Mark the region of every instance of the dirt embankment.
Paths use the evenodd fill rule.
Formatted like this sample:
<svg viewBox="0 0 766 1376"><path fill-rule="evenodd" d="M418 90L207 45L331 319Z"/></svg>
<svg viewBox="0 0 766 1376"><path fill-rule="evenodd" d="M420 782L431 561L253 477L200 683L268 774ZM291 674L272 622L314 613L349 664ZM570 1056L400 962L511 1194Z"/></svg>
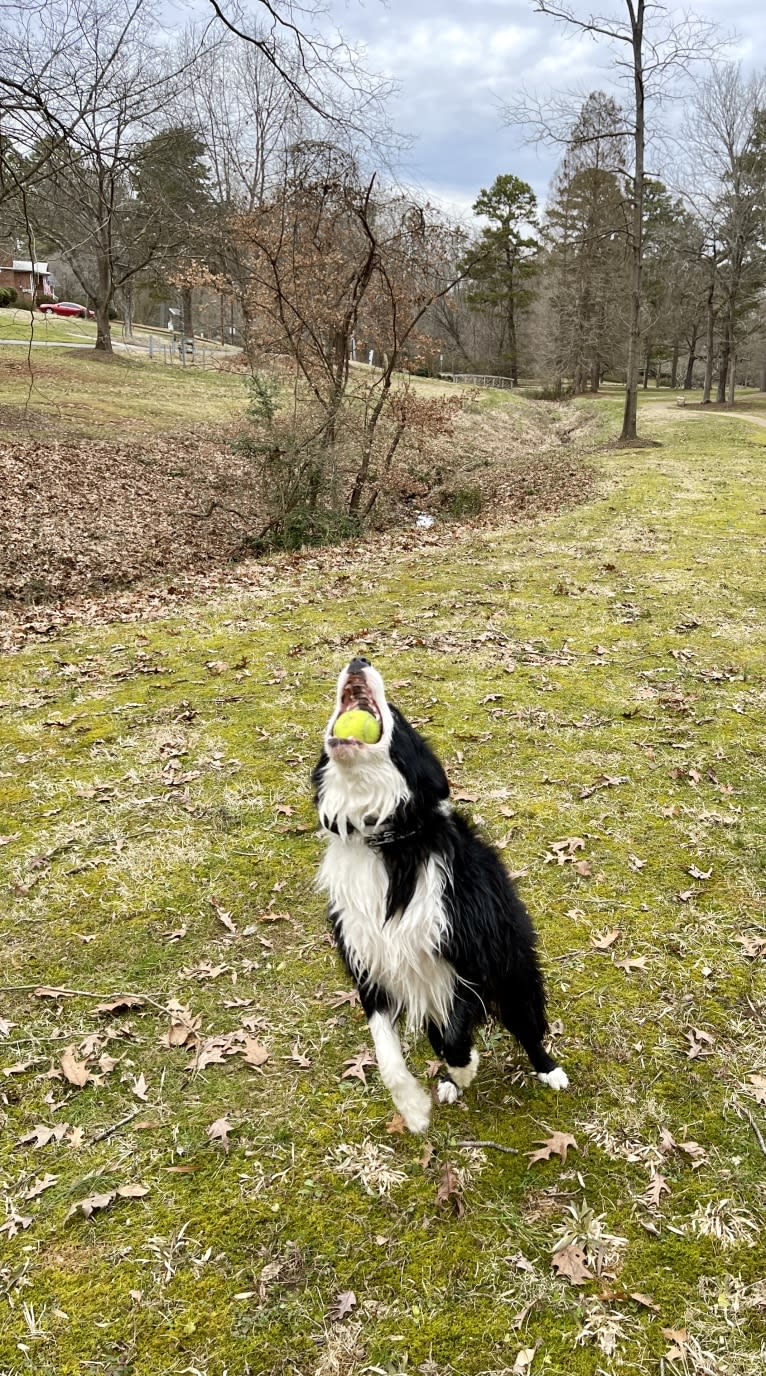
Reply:
<svg viewBox="0 0 766 1376"><path fill-rule="evenodd" d="M0 477L5 497L0 513L0 620L17 624L52 616L81 599L112 601L126 590L178 593L180 585L222 574L228 582L237 569L248 581L249 543L264 524L257 485L248 460L234 451L231 437L204 433L154 437L150 442L72 439L12 441L0 446ZM413 528L419 510L434 514L433 538L453 532L455 520L498 524L556 509L587 497L593 476L583 456L588 446L588 419L573 409L518 403L510 407L470 410L458 416L452 436L446 438L429 490L402 502L393 517L403 533Z"/></svg>

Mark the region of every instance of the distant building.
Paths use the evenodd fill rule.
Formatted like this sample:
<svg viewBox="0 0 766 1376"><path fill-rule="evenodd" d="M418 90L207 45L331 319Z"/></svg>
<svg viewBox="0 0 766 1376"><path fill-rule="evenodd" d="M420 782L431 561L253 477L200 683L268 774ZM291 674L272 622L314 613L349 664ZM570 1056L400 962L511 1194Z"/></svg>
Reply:
<svg viewBox="0 0 766 1376"><path fill-rule="evenodd" d="M10 266L0 266L0 287L15 287L22 304L33 305L44 299L54 299L55 295L47 263L13 259Z"/></svg>

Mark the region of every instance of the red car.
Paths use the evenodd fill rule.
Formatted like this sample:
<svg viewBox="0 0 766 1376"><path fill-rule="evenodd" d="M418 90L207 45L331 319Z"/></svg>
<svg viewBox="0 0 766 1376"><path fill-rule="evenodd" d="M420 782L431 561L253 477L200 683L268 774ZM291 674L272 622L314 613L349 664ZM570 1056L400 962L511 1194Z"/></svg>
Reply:
<svg viewBox="0 0 766 1376"><path fill-rule="evenodd" d="M89 318L94 319L96 313L77 303L67 302L60 302L56 303L42 303L39 308L42 314L53 314L58 316L77 317L84 319Z"/></svg>

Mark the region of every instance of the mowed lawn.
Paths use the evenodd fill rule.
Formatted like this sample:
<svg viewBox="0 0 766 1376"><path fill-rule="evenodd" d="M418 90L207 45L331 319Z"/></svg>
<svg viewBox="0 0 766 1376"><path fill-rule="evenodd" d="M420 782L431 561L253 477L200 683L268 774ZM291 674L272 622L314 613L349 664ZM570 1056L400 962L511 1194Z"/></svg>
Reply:
<svg viewBox="0 0 766 1376"><path fill-rule="evenodd" d="M108 359L95 354L86 340L81 347L28 349L18 345L0 346L0 421L3 436L9 440L34 439L47 444L61 439L98 438L132 441L201 426L229 426L243 417L249 398L242 374L225 370L218 359L208 367L163 364L138 354L117 353ZM85 326L86 322L58 321L60 327Z"/></svg>
<svg viewBox="0 0 766 1376"><path fill-rule="evenodd" d="M80 629L4 660L0 685L0 776L4 970L0 995L0 1239L0 1371L54 1374L353 1376L357 1373L762 1376L766 1354L766 1032L764 570L766 563L765 433L746 421L647 414L643 425L664 447L599 454L600 488L586 503L552 519L502 530L431 532L394 562L374 544L281 565L269 583L165 621ZM494 1027L483 1033L481 1074L458 1106L437 1109L426 1141L401 1132L371 1059L364 1021L341 975L312 882L319 855L307 779L331 706L335 675L353 651L366 653L385 675L390 693L444 756L456 795L498 843L537 922L548 981L554 1046L573 1083L558 1098L535 1081L518 1049ZM435 1072L427 1044L416 1041L410 1058L424 1076Z"/></svg>

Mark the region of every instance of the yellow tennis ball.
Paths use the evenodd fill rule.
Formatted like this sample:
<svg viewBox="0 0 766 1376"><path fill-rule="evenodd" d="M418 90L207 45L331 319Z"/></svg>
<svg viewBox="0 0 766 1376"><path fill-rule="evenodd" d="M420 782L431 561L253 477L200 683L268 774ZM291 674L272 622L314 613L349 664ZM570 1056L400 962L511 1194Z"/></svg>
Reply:
<svg viewBox="0 0 766 1376"><path fill-rule="evenodd" d="M378 743L381 736L381 727L376 718L370 713L361 709L353 709L343 713L337 718L333 730L334 737L342 738L353 738L368 744Z"/></svg>

